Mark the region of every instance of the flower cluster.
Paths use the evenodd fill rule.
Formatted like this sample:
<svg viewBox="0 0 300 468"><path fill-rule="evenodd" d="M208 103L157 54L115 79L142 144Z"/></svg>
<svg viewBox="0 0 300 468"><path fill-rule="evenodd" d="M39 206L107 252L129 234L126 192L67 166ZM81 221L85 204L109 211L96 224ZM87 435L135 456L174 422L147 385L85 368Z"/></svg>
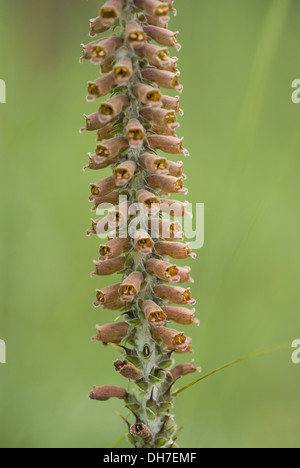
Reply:
<svg viewBox="0 0 300 468"><path fill-rule="evenodd" d="M121 387L107 386L93 387L89 398L101 401L114 397L124 400L135 419L134 424L128 424L130 442L136 447L175 447L177 430L172 411L173 404L172 385L181 377L200 370L191 362L174 366L174 353L192 353L191 339L181 330L170 328L170 321L182 326L200 323L195 317L194 300L190 289L182 286L192 281L189 267L178 266L172 261L195 258L188 244L183 242L183 233L180 224L173 219L174 215L186 216L187 203L165 198L171 194L187 194L182 169L183 163L172 160L172 155L189 155L175 132L178 127L177 116L182 115L178 96L165 95L162 89L182 91L177 66L178 58L170 56L169 48L180 50L176 33L168 30L169 12L175 12L172 0L108 0L101 9L98 17L90 21L90 37L113 29L111 35L83 45L83 59L100 66L101 76L88 84L87 100L91 102L104 96L96 112L86 116L86 124L81 131L94 131L98 137L95 152L89 154L89 162L86 168L95 171L111 167L111 175L91 184L90 200L94 203L94 211L107 204L113 207L106 216L92 221L92 226L87 234L107 233L108 241L100 246L99 259L94 262L96 276L122 274L122 281L96 291L95 307L118 312L121 320L99 326L93 339L104 344L115 344L123 354L123 359L114 361L115 370L129 381L129 391ZM141 223L131 210L135 204L143 205L147 221ZM129 235L125 228L132 219L136 219L136 227ZM171 154L171 161L159 153Z"/></svg>

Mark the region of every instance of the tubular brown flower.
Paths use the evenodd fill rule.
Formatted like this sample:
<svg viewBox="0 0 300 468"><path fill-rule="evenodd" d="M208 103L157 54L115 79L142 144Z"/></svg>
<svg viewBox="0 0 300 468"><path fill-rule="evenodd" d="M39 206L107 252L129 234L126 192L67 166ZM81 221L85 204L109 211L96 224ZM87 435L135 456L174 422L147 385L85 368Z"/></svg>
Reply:
<svg viewBox="0 0 300 468"><path fill-rule="evenodd" d="M96 40L84 45L81 61L86 60L98 65L102 76L88 83L88 101L92 102L97 98L103 98L97 108L85 115L86 123L80 132L95 132L97 144L95 153L88 153L90 163L84 168L95 171L107 168L108 174L90 184L91 192L89 200L95 204L92 209L97 215L87 233L105 237L99 248L99 260L94 261L95 271L91 274L96 277L121 273L122 279L102 288L97 277L95 306L115 312L122 320L99 326L93 340L118 348L124 357L113 362L117 373L131 381L127 391L120 387L109 386L93 387L90 399L103 401L113 397L123 399L135 418L135 424L130 420L128 439L136 448L174 448L178 434L172 411L174 396L170 388L180 377L199 370L192 362L175 366L175 354L193 353L191 340L185 333L168 327L170 321L183 325L200 324L195 317L195 309L190 310L186 306L195 304L191 291L177 285L191 281L190 267L173 264L169 259L182 260L195 257L189 244L182 242L184 234L178 218L191 215L188 211L188 202L162 198L166 194L185 194L183 164L163 156L159 152L171 155L189 155L177 133L179 126L177 115L183 115L178 96L169 96L165 90L182 91L177 66L178 59L170 54L169 47L179 49L177 33L168 30L169 12L175 12L173 0L108 0L102 7L98 16L90 21L90 36ZM111 30L104 38L93 37Z"/></svg>

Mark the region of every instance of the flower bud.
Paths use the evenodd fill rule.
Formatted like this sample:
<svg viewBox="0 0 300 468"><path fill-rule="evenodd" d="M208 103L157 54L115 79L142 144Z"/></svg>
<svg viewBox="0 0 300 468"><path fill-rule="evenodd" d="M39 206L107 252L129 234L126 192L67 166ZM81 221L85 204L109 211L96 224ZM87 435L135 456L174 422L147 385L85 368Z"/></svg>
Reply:
<svg viewBox="0 0 300 468"><path fill-rule="evenodd" d="M168 14L169 10L169 6L168 3L155 0L134 0L135 5L141 9L147 14L153 17L164 17Z"/></svg>
<svg viewBox="0 0 300 468"><path fill-rule="evenodd" d="M186 156L190 155L189 154L188 150L184 149L183 146L183 139L175 138L177 137L166 136L154 135L150 135L148 138L149 144L153 150L160 150L166 153L171 154L183 154Z"/></svg>
<svg viewBox="0 0 300 468"><path fill-rule="evenodd" d="M115 185L118 187L122 187L128 183L132 178L133 177L137 167L135 162L133 161L127 160L115 168L113 172L113 176L115 180Z"/></svg>
<svg viewBox="0 0 300 468"><path fill-rule="evenodd" d="M118 372L124 377L133 380L137 381L143 378L143 371L139 369L131 363L126 360L122 361L121 360L117 360L114 362L115 370Z"/></svg>
<svg viewBox="0 0 300 468"><path fill-rule="evenodd" d="M155 175L148 176L146 179L148 185L153 188L160 189L162 192L167 194L172 193L180 193L187 194L188 190L184 187L183 180L172 176L163 175L159 175L153 174Z"/></svg>
<svg viewBox="0 0 300 468"><path fill-rule="evenodd" d="M91 391L89 395L89 398L93 400L104 401L111 399L109 398L114 398L123 399L126 397L127 393L125 389L120 387L112 386L99 386L101 387L94 386Z"/></svg>
<svg viewBox="0 0 300 468"><path fill-rule="evenodd" d="M200 372L202 371L200 367L195 367L194 362L193 360L192 362L179 364L170 371L173 378L173 381L177 381L178 379L187 375L191 373L198 372L202 373Z"/></svg>
<svg viewBox="0 0 300 468"><path fill-rule="evenodd" d="M143 29L139 24L134 21L129 21L131 22L127 23L126 30L126 40L130 43L133 48L137 50L144 46L145 43L147 38L146 34Z"/></svg>
<svg viewBox="0 0 300 468"><path fill-rule="evenodd" d="M179 74L170 72L171 71L160 70L156 68L149 68L142 71L142 75L144 79L148 80L148 81L156 83L159 87L169 89L175 89L181 93L184 87L179 83Z"/></svg>
<svg viewBox="0 0 300 468"><path fill-rule="evenodd" d="M92 273L92 275L105 276L120 272L124 269L126 261L126 257L116 257L118 258L114 258L104 261L95 261L93 262L95 266L95 272Z"/></svg>
<svg viewBox="0 0 300 468"><path fill-rule="evenodd" d="M128 143L125 137L116 137L103 143L97 146L96 150L96 154L100 156L106 157L110 159L116 158L119 154L122 151L127 148L128 148Z"/></svg>
<svg viewBox="0 0 300 468"><path fill-rule="evenodd" d="M158 278L164 281L172 282L176 282L180 281L179 271L177 266L161 260L155 259L149 259L145 264L146 271L150 274L154 274Z"/></svg>
<svg viewBox="0 0 300 468"><path fill-rule="evenodd" d="M98 17L90 20L90 36L92 37L96 35L107 31L108 29L109 31L109 27L105 26L102 22L102 19L99 15Z"/></svg>
<svg viewBox="0 0 300 468"><path fill-rule="evenodd" d="M99 182L90 184L91 190L91 194L94 196L102 196L106 195L110 193L116 188L114 176L110 176L110 177L100 180Z"/></svg>
<svg viewBox="0 0 300 468"><path fill-rule="evenodd" d="M158 341L162 341L165 345L170 351L179 350L184 351L187 347L187 339L184 333L171 329L164 327L154 327L151 332L154 340Z"/></svg>
<svg viewBox="0 0 300 468"><path fill-rule="evenodd" d="M119 292L122 300L130 303L139 292L144 279L142 273L138 272L134 272L128 276L121 284Z"/></svg>
<svg viewBox="0 0 300 468"><path fill-rule="evenodd" d="M101 290L96 289L96 300L94 303L95 307L97 307L101 305L108 304L114 302L119 299L120 299L119 293L120 283L106 287Z"/></svg>
<svg viewBox="0 0 300 468"><path fill-rule="evenodd" d="M119 85L122 85L128 82L128 81L132 75L133 70L132 67L132 60L127 57L125 57L117 62L113 69L113 73L115 78L115 83Z"/></svg>
<svg viewBox="0 0 300 468"><path fill-rule="evenodd" d="M128 331L129 325L125 322L117 322L115 323L111 323L104 325L100 326L96 326L97 331L97 335L92 338L92 340L99 341L103 342L105 344L110 343L114 343L119 344L126 336Z"/></svg>
<svg viewBox="0 0 300 468"><path fill-rule="evenodd" d="M191 252L190 245L190 244L179 243L175 242L169 242L163 241L161 242L157 242L155 245L155 249L158 254L164 256L168 256L174 259L180 260L190 258L188 257L196 258L196 254Z"/></svg>
<svg viewBox="0 0 300 468"><path fill-rule="evenodd" d="M123 42L122 38L115 36L111 36L111 37L98 40L92 42L86 45L82 44L83 50L83 56L81 60L85 59L89 59L94 63L99 63L108 57L114 54L116 48L119 48Z"/></svg>
<svg viewBox="0 0 300 468"><path fill-rule="evenodd" d="M142 423L136 423L135 425L131 426L130 431L131 434L140 438L141 438L146 445L151 443L153 439L154 436L153 435L149 428L144 424ZM134 0L136 1L138 0Z"/></svg>
<svg viewBox="0 0 300 468"><path fill-rule="evenodd" d="M99 108L98 121L102 123L102 126L113 120L122 112L123 108L129 104L129 98L125 95L118 95L102 103Z"/></svg>
<svg viewBox="0 0 300 468"><path fill-rule="evenodd" d="M154 302L150 300L148 300L143 302L143 304L142 308L145 315L147 319L152 325L157 326L163 326L165 322L166 318L166 316L162 309Z"/></svg>
<svg viewBox="0 0 300 468"><path fill-rule="evenodd" d="M185 308L181 307L171 307L167 306L169 307L163 307L162 309L166 316L168 320L171 320L177 323L185 325L190 325L195 324L199 326L200 324L199 320L195 318L194 319L195 309L190 310L190 309Z"/></svg>
<svg viewBox="0 0 300 468"><path fill-rule="evenodd" d="M131 239L129 238L114 238L106 243L105 245L101 245L99 250L100 256L100 260L106 260L110 258L114 258L119 256L131 247Z"/></svg>
<svg viewBox="0 0 300 468"><path fill-rule="evenodd" d="M179 305L188 304L193 305L197 302L192 298L190 289L185 289L177 286L163 285L159 285L154 288L155 294L160 298L166 300L170 303L173 303Z"/></svg>
<svg viewBox="0 0 300 468"><path fill-rule="evenodd" d="M126 137L128 141L130 146L140 146L144 143L143 142L146 137L146 133L144 128L140 122L136 119L131 119L128 124L126 128Z"/></svg>
<svg viewBox="0 0 300 468"><path fill-rule="evenodd" d="M103 6L101 9L100 13L100 17L103 25L108 26L110 27L116 20L120 15L124 6L124 0L108 0Z"/></svg>
<svg viewBox="0 0 300 468"><path fill-rule="evenodd" d="M160 207L159 203L159 199L152 193L146 190L141 190L137 192L137 199L138 203L143 204L147 208L148 212L154 214L159 212L159 207Z"/></svg>
<svg viewBox="0 0 300 468"><path fill-rule="evenodd" d="M161 94L159 89L143 84L138 84L134 86L133 91L134 95L140 100L140 102L148 106L157 107L162 107Z"/></svg>
<svg viewBox="0 0 300 468"><path fill-rule="evenodd" d="M142 254L146 255L151 253L153 249L154 243L149 234L144 230L139 230L135 232L134 242L134 246L136 250L139 250Z"/></svg>
<svg viewBox="0 0 300 468"><path fill-rule="evenodd" d="M149 25L151 26L145 26L144 29L145 33L151 38L161 45L168 47L175 47L179 51L182 47L178 44L177 39L178 32L173 32L167 29L154 26Z"/></svg>
<svg viewBox="0 0 300 468"><path fill-rule="evenodd" d="M88 93L87 100L91 101L96 99L97 98L107 95L111 90L115 83L114 75L112 73L88 83Z"/></svg>

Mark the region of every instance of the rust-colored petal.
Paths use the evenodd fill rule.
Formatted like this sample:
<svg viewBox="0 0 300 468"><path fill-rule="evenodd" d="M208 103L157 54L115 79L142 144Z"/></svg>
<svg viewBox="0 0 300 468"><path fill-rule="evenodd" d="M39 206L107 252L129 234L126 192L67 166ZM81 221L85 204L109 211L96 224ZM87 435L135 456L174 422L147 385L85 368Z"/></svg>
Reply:
<svg viewBox="0 0 300 468"><path fill-rule="evenodd" d="M165 28L158 27L156 26L150 25L144 27L144 30L147 35L161 45L163 45L167 47L175 47L178 51L182 48L181 47L178 43L177 38L178 32L173 32Z"/></svg>
<svg viewBox="0 0 300 468"><path fill-rule="evenodd" d="M114 176L110 176L110 177L100 180L99 182L90 184L91 190L91 194L95 196L103 196L108 194L113 191L116 188Z"/></svg>
<svg viewBox="0 0 300 468"><path fill-rule="evenodd" d="M100 252L100 260L105 261L103 260L107 260L111 258L115 258L121 255L131 247L131 240L128 236L128 238L121 238L117 237L108 241L105 245L100 245L99 254Z"/></svg>
<svg viewBox="0 0 300 468"><path fill-rule="evenodd" d="M187 363L183 363L176 366L170 371L173 378L173 381L177 381L180 378L192 373L198 372L202 371L200 367L195 367L194 362L194 361Z"/></svg>
<svg viewBox="0 0 300 468"><path fill-rule="evenodd" d="M140 292L140 289L144 279L142 273L138 272L133 272L133 273L123 280L122 284L121 284L119 292L122 300L128 302L132 301L136 295Z"/></svg>
<svg viewBox="0 0 300 468"><path fill-rule="evenodd" d="M146 255L151 253L153 249L154 243L149 234L144 230L139 230L135 232L134 243L134 245L135 249L139 250L142 254Z"/></svg>
<svg viewBox="0 0 300 468"><path fill-rule="evenodd" d="M122 187L128 183L131 180L135 173L137 167L135 162L133 161L127 160L116 167L113 171L113 176L115 180L115 185L118 187Z"/></svg>
<svg viewBox="0 0 300 468"><path fill-rule="evenodd" d="M157 341L162 341L165 345L170 351L179 350L185 350L187 346L187 339L184 333L171 329L164 327L154 327L151 332L153 338Z"/></svg>
<svg viewBox="0 0 300 468"><path fill-rule="evenodd" d="M114 75L111 73L109 74L104 76L94 81L88 83L88 94L87 99L88 101L92 101L96 99L97 98L107 95L111 90L115 83Z"/></svg>
<svg viewBox="0 0 300 468"><path fill-rule="evenodd" d="M184 87L179 83L179 74L168 71L162 70L155 68L149 68L142 71L143 78L151 82L155 83L160 87L168 89L175 89L181 93Z"/></svg>
<svg viewBox="0 0 300 468"><path fill-rule="evenodd" d="M178 286L172 286L162 284L164 285L159 285L154 288L154 291L157 296L162 299L168 300L168 302L173 304L182 305L187 304L194 305L196 302L192 297L190 289L185 289Z"/></svg>
<svg viewBox="0 0 300 468"><path fill-rule="evenodd" d="M116 137L112 139L98 145L96 149L96 154L100 156L106 157L111 159L117 157L121 151L125 150L129 146L126 138L122 137Z"/></svg>
<svg viewBox="0 0 300 468"><path fill-rule="evenodd" d="M143 29L141 25L134 21L131 21L127 23L126 28L126 40L130 43L133 48L137 50L144 46L145 42L146 42L147 36Z"/></svg>
<svg viewBox="0 0 300 468"><path fill-rule="evenodd" d="M134 0L135 5L141 9L147 14L153 17L166 17L169 11L169 5L167 2L163 2L156 0Z"/></svg>
<svg viewBox="0 0 300 468"><path fill-rule="evenodd" d="M154 214L159 212L160 207L159 200L154 194L146 190L139 190L137 193L137 199L138 203L145 205L145 206L149 212L150 213Z"/></svg>
<svg viewBox="0 0 300 468"><path fill-rule="evenodd" d="M147 177L146 180L148 185L153 188L160 189L162 192L167 194L172 193L180 193L187 194L188 190L184 186L182 178L177 178L172 176L164 175L160 175L154 174Z"/></svg>
<svg viewBox="0 0 300 468"><path fill-rule="evenodd" d="M149 144L153 150L160 150L166 153L171 154L183 154L188 157L189 152L183 148L183 139L175 138L177 137L166 136L154 135L150 135L148 138Z"/></svg>
<svg viewBox="0 0 300 468"><path fill-rule="evenodd" d="M130 58L126 57L117 62L113 69L113 73L115 78L115 83L119 85L122 85L128 82L132 75L133 70L132 67L132 62Z"/></svg>
<svg viewBox="0 0 300 468"><path fill-rule="evenodd" d="M162 242L157 242L155 245L155 249L156 251L159 255L168 256L174 259L183 260L181 259L186 259L190 257L195 258L196 254L192 252L190 248L190 244L181 243L168 241L160 241Z"/></svg>
<svg viewBox="0 0 300 468"><path fill-rule="evenodd" d="M118 258L114 258L104 261L94 261L95 268L95 272L92 273L92 275L105 276L120 272L124 269L126 261L126 257L116 257Z"/></svg>
<svg viewBox="0 0 300 468"><path fill-rule="evenodd" d="M133 89L134 94L140 101L143 104L154 107L162 107L161 94L159 89L154 87L143 84L139 84L135 85Z"/></svg>
<svg viewBox="0 0 300 468"><path fill-rule="evenodd" d="M110 343L120 343L126 336L128 332L129 326L126 322L117 322L115 323L111 323L100 326L98 324L96 327L97 331L97 335L92 338L92 340L100 341L105 344Z"/></svg>
<svg viewBox="0 0 300 468"><path fill-rule="evenodd" d="M185 325L190 325L194 324L199 325L200 323L198 319L194 318L195 310L196 309L189 309L181 307L176 307L166 306L168 307L163 307L162 309L166 316L168 320L171 320L177 323Z"/></svg>
<svg viewBox="0 0 300 468"><path fill-rule="evenodd" d="M148 321L154 326L163 326L165 322L166 318L166 314L163 311L154 301L148 300L143 302L143 304L142 308L145 315Z"/></svg>
<svg viewBox="0 0 300 468"><path fill-rule="evenodd" d="M104 125L113 120L121 113L124 107L129 105L129 100L127 96L120 94L109 99L101 104L99 108L98 116L98 120Z"/></svg>
<svg viewBox="0 0 300 468"><path fill-rule="evenodd" d="M144 140L146 137L146 132L142 124L136 119L131 119L128 124L126 128L126 137L128 141L130 146L134 146L134 147L142 145Z"/></svg>
<svg viewBox="0 0 300 468"><path fill-rule="evenodd" d="M138 437L142 439L146 445L151 443L154 437L151 431L145 424L141 423L137 423L132 426L131 425L130 432L131 434Z"/></svg>
<svg viewBox="0 0 300 468"><path fill-rule="evenodd" d="M174 282L178 282L180 279L178 268L177 266L161 260L155 259L149 259L145 264L146 271L150 274L153 274L163 281Z"/></svg>
<svg viewBox="0 0 300 468"><path fill-rule="evenodd" d="M108 0L103 6L100 11L100 16L102 24L109 27L115 23L115 22L119 17L125 4L125 0Z"/></svg>

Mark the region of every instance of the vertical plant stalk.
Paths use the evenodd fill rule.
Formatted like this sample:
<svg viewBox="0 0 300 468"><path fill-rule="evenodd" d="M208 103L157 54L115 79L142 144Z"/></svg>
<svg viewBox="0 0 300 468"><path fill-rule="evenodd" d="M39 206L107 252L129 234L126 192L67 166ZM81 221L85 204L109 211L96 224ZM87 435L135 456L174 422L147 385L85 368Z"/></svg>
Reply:
<svg viewBox="0 0 300 468"><path fill-rule="evenodd" d="M97 132L97 145L95 153L89 155L88 169L95 170L111 167L113 175L91 184L90 200L94 202L94 211L105 203L111 204L111 211L107 216L94 220L88 234L108 233L108 242L100 247L100 258L95 263L95 276L123 273L121 282L97 291L94 306L118 312L122 320L99 326L94 340L118 346L124 357L114 362L115 370L129 382L128 388L108 386L93 387L89 398L102 401L113 397L123 399L136 420L129 425L129 441L137 448L175 447L178 432L172 411L174 397L171 390L177 380L187 374L201 370L191 362L175 366L174 353L192 353L191 340L184 333L168 326L172 321L181 325L200 324L194 317L195 310L187 307L195 304L190 291L178 285L191 281L189 267L178 267L172 260L184 260L195 256L188 245L182 242L183 233L180 224L173 220L174 216L186 216L187 203L161 198L170 194L186 194L182 164L159 155L159 151L171 155L188 155L176 133L177 114L181 114L179 98L163 94L162 89L182 91L177 68L177 58L170 57L168 47L180 49L176 34L168 30L169 12L174 11L173 0L109 0L102 8L98 17L90 21L90 35L94 36L113 28L111 35L83 46L83 58L100 65L102 76L88 83L88 102L112 94L100 104L97 112L86 116L86 125L82 130Z"/></svg>

